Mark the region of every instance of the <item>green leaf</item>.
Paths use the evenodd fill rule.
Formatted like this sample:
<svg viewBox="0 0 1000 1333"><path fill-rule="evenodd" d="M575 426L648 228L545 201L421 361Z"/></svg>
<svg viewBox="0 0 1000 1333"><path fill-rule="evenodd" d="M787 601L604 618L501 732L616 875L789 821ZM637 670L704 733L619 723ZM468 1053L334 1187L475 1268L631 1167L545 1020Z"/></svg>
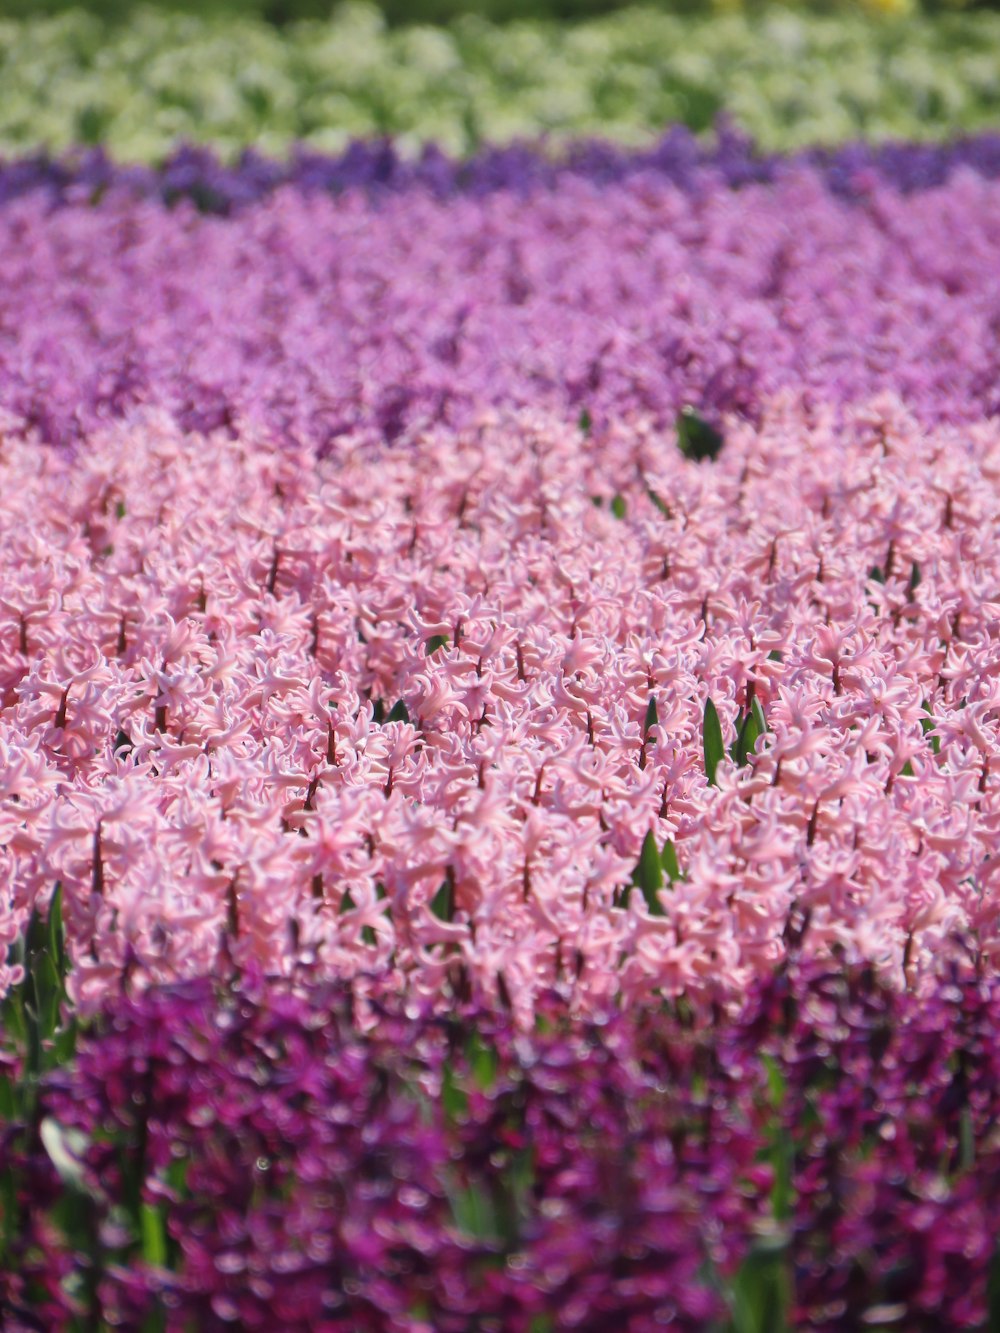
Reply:
<svg viewBox="0 0 1000 1333"><path fill-rule="evenodd" d="M676 851L672 842L669 838L663 845L661 856L661 865L671 884L675 883L683 878L680 869Z"/></svg>
<svg viewBox="0 0 1000 1333"><path fill-rule="evenodd" d="M641 890L651 915L660 916L664 915L663 909L658 897L658 892L663 886L663 870L653 831L649 830L645 836L637 865L632 875L632 883Z"/></svg>
<svg viewBox="0 0 1000 1333"><path fill-rule="evenodd" d="M530 1143L513 1153L509 1166L504 1174L508 1184L508 1189L518 1211L524 1216L530 1212L532 1193L536 1179L536 1169L535 1152Z"/></svg>
<svg viewBox="0 0 1000 1333"><path fill-rule="evenodd" d="M775 1131L770 1153L771 1161L774 1172L774 1181L771 1193L772 1213L776 1221L786 1221L792 1214L795 1145L791 1137L779 1126Z"/></svg>
<svg viewBox="0 0 1000 1333"><path fill-rule="evenodd" d="M725 753L719 716L710 696L706 701L703 718L703 751L706 776L710 785L716 785L716 770Z"/></svg>
<svg viewBox="0 0 1000 1333"><path fill-rule="evenodd" d="M766 1071L769 1097L772 1105L775 1109L779 1109L784 1103L786 1093L787 1081L776 1059L768 1053L764 1053L760 1058Z"/></svg>
<svg viewBox="0 0 1000 1333"><path fill-rule="evenodd" d="M441 1092L442 1105L446 1118L452 1121L457 1121L465 1114L468 1108L468 1095L458 1086L450 1059L444 1066L442 1079Z"/></svg>
<svg viewBox="0 0 1000 1333"><path fill-rule="evenodd" d="M925 736L934 732L936 723L931 713L930 704L925 701L923 705L924 711L929 715L925 718L921 718L921 724L922 730ZM932 751L936 756L940 753L940 740L939 736L931 734L930 739L930 743Z"/></svg>
<svg viewBox="0 0 1000 1333"><path fill-rule="evenodd" d="M433 635L427 642L425 651L426 656L430 656L440 648L447 648L449 644L449 638L445 635ZM408 720L408 718L400 719L394 719L391 713L388 720Z"/></svg>
<svg viewBox="0 0 1000 1333"><path fill-rule="evenodd" d="M581 432L585 435L589 435L591 431L593 423L591 414L588 409L584 408L580 413L578 420L578 425Z"/></svg>
<svg viewBox="0 0 1000 1333"><path fill-rule="evenodd" d="M648 703L644 722L643 733L644 740L652 727L658 725L658 718L657 705L655 696L651 696Z"/></svg>
<svg viewBox="0 0 1000 1333"><path fill-rule="evenodd" d="M998 1333L1000 1329L1000 1242L996 1247L990 1264L987 1289L988 1317L986 1327L990 1333Z"/></svg>
<svg viewBox="0 0 1000 1333"><path fill-rule="evenodd" d="M38 1012L35 1005L25 1000L23 1007L25 1023L25 1063L27 1071L36 1079L42 1073L42 1045ZM34 979L30 971L25 980L25 985L33 988Z"/></svg>
<svg viewBox="0 0 1000 1333"><path fill-rule="evenodd" d="M721 433L701 416L692 406L685 406L676 418L676 426L679 448L684 457L697 461L710 460L717 456L724 444L724 439Z"/></svg>
<svg viewBox="0 0 1000 1333"><path fill-rule="evenodd" d="M25 951L24 962L29 966L32 959L47 947L48 941L48 934L47 923L38 911L37 907L33 907L25 935Z"/></svg>
<svg viewBox="0 0 1000 1333"><path fill-rule="evenodd" d="M78 1030L78 1023L76 1017L71 1017L69 1021L64 1023L54 1034L52 1045L52 1053L53 1063L56 1068L62 1067L71 1061L75 1053Z"/></svg>
<svg viewBox="0 0 1000 1333"><path fill-rule="evenodd" d="M474 1029L468 1038L466 1052L473 1078L481 1091L488 1092L495 1084L498 1067L498 1058L495 1050L485 1042Z"/></svg>
<svg viewBox="0 0 1000 1333"><path fill-rule="evenodd" d="M755 695L751 711L757 721L758 735L763 735L768 729L766 719L761 705L759 700Z"/></svg>
<svg viewBox="0 0 1000 1333"><path fill-rule="evenodd" d="M441 920L450 922L453 918L454 910L453 883L450 876L443 881L431 902L430 910Z"/></svg>
<svg viewBox="0 0 1000 1333"><path fill-rule="evenodd" d="M611 511L615 518L621 520L625 518L627 512L626 503L621 494L616 494L611 501Z"/></svg>
<svg viewBox="0 0 1000 1333"><path fill-rule="evenodd" d="M768 1099L774 1113L770 1119L766 1133L769 1146L766 1154L772 1166L774 1179L771 1195L772 1217L780 1223L791 1217L792 1207L795 1145L793 1139L787 1132L780 1113L786 1098L787 1081L777 1061L770 1055L765 1053L761 1058L767 1074Z"/></svg>
<svg viewBox="0 0 1000 1333"><path fill-rule="evenodd" d="M873 566L870 570L868 576L869 580L877 583L881 585L885 585L885 575L880 566Z"/></svg>
<svg viewBox="0 0 1000 1333"><path fill-rule="evenodd" d="M63 904L63 891L61 881L57 881L49 904L48 921L48 946L56 968L61 985L65 980L67 969L67 958L65 948L65 938L62 908Z"/></svg>
<svg viewBox="0 0 1000 1333"><path fill-rule="evenodd" d="M40 1039L44 1042L49 1040L55 1033L58 1023L62 993L62 986L56 966L47 950L36 956L32 963L31 970L34 993L34 1011L38 1021Z"/></svg>
<svg viewBox="0 0 1000 1333"><path fill-rule="evenodd" d="M410 719L407 707L404 701L400 698L393 706L385 720L388 722L401 722L408 723Z"/></svg>
<svg viewBox="0 0 1000 1333"><path fill-rule="evenodd" d="M182 1198L187 1196L187 1180L190 1163L187 1158L178 1158L170 1162L166 1169L167 1184L177 1197Z"/></svg>
<svg viewBox="0 0 1000 1333"><path fill-rule="evenodd" d="M733 1303L732 1309L734 1333L786 1333L791 1302L791 1284L787 1254L787 1240L782 1232L776 1231L773 1236L759 1237L735 1276L732 1287Z"/></svg>
<svg viewBox="0 0 1000 1333"><path fill-rule="evenodd" d="M17 1181L13 1170L0 1171L0 1271L9 1271L4 1262L6 1254L11 1242L15 1240L19 1218Z"/></svg>
<svg viewBox="0 0 1000 1333"><path fill-rule="evenodd" d="M478 1240L489 1242L495 1241L498 1236L497 1221L493 1204L486 1190L474 1185L453 1192L451 1199L453 1214L458 1227L469 1236Z"/></svg>
<svg viewBox="0 0 1000 1333"><path fill-rule="evenodd" d="M140 1207L140 1220L142 1240L142 1255L144 1260L151 1265L158 1267L165 1267L167 1262L167 1239L164 1213L161 1207L142 1203Z"/></svg>
<svg viewBox="0 0 1000 1333"><path fill-rule="evenodd" d="M916 562L912 562L908 585L908 595L911 599L922 580L920 569Z"/></svg>
<svg viewBox="0 0 1000 1333"><path fill-rule="evenodd" d="M760 719L761 713L751 708L740 720L735 741L730 749L730 755L736 765L742 767L746 763L761 732Z"/></svg>
<svg viewBox="0 0 1000 1333"><path fill-rule="evenodd" d="M28 975L20 987L11 989L0 1006L0 1029L5 1037L16 1045L23 1045L26 1038L26 1019L24 1011L25 992L29 983ZM10 950L10 957L13 963L23 965L20 955L23 951L23 941L17 940Z"/></svg>
<svg viewBox="0 0 1000 1333"><path fill-rule="evenodd" d="M646 491L649 499L664 517L668 518L672 518L672 512L669 506L651 487L647 486Z"/></svg>
<svg viewBox="0 0 1000 1333"><path fill-rule="evenodd" d="M18 1118L18 1104L19 1100L14 1082L7 1075L0 1075L0 1120L9 1122Z"/></svg>

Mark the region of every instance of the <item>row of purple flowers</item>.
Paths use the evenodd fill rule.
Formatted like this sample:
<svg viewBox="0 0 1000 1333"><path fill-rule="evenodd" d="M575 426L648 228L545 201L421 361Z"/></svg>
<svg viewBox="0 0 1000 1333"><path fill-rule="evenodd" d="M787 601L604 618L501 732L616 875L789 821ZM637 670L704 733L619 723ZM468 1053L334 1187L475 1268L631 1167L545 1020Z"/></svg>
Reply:
<svg viewBox="0 0 1000 1333"><path fill-rule="evenodd" d="M1000 979L981 977L958 942L921 995L887 989L872 969L792 963L749 995L740 1012L697 1023L680 1003L574 1019L562 997L549 995L527 1031L500 1009L468 1003L443 1018L394 999L354 1001L344 988L247 978L195 982L112 1000L78 1041L75 1059L32 1083L25 1054L3 1056L4 1097L19 1110L0 1122L0 1157L5 1161L0 1308L7 1330L99 1327L369 1330L619 1330L759 1328L929 1330L986 1327L1000 1213Z"/></svg>
<svg viewBox="0 0 1000 1333"><path fill-rule="evenodd" d="M760 150L749 137L723 123L714 137L706 141L682 126L673 126L652 147L635 149L598 140L575 143L555 153L542 142L486 147L468 159L454 158L430 144L417 156L401 154L390 140L359 140L339 155L299 148L284 162L247 148L235 162L226 162L209 148L183 144L159 166L115 162L99 147L55 157L44 153L0 163L0 204L41 189L54 201L99 200L107 190L119 188L172 203L187 198L208 213L228 213L257 202L281 186L336 193L357 188L378 192L423 189L444 198L460 194L478 196L501 190L527 191L554 187L571 176L605 186L641 175L650 175L692 192L723 185L732 188L775 181L791 170L807 166L820 172L833 192L848 199L863 195L874 180L910 192L944 185L955 171L965 167L993 180L1000 175L1000 134L981 134L939 143L859 142L782 154Z"/></svg>
<svg viewBox="0 0 1000 1333"><path fill-rule="evenodd" d="M94 207L100 179L119 170L90 158L56 190L57 208L37 189L0 207L0 402L7 429L53 442L79 442L98 425L145 407L165 408L184 430L238 432L246 426L327 452L352 435L394 442L430 428L478 426L493 410L543 409L572 424L585 413L595 426L641 417L667 427L688 403L717 425L733 415L758 421L766 400L788 389L834 405L861 403L890 390L926 422L977 420L997 412L1000 323L996 320L1000 241L992 222L1000 189L989 170L954 172L945 188L905 194L892 173L851 167L848 150L828 168L790 160L770 182L735 193L719 181L766 168L740 143L723 145L699 192L677 189L670 172L629 175L610 188L600 181L641 162L610 149L580 149L580 171L567 168L555 190L489 190L442 199L425 190L332 196L309 188L310 175L361 180L410 176L388 148L359 148L353 159L287 168L296 188L270 191L285 169L250 160L232 174L209 158L181 155L153 183L169 195L244 188L259 204L218 218L110 189ZM539 155L512 152L460 170L513 181L554 172ZM896 150L926 180L961 158L962 148ZM848 204L827 188L836 172L866 184L863 200ZM661 150L666 161L699 161L697 143L680 133ZM977 140L964 150L985 162L1000 160L996 141ZM59 181L64 168L38 163L11 170ZM448 179L460 168L438 161Z"/></svg>

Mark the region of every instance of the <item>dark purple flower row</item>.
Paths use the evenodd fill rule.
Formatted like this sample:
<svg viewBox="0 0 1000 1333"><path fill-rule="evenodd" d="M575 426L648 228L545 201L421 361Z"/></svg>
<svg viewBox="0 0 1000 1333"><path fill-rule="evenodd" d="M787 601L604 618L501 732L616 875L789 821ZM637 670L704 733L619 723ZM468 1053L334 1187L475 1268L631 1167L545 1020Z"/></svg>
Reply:
<svg viewBox="0 0 1000 1333"><path fill-rule="evenodd" d="M1000 134L984 134L944 143L860 143L781 154L761 152L748 137L724 125L707 145L685 127L673 126L653 148L630 149L599 141L583 141L555 155L532 143L489 148L466 160L452 158L433 145L416 158L401 157L390 141L358 141L341 155L327 155L301 149L283 163L247 149L236 164L226 165L209 148L182 146L159 167L116 163L98 148L56 158L43 155L0 163L0 205L39 189L56 202L97 200L116 187L171 203L188 198L205 212L226 214L259 201L281 186L336 193L355 188L388 193L422 188L442 198L460 195L480 196L498 190L550 189L571 176L605 186L640 175L653 175L691 192L772 182L803 164L817 168L834 194L850 199L863 195L874 180L907 192L940 186L959 168L969 168L992 180L1000 176Z"/></svg>
<svg viewBox="0 0 1000 1333"><path fill-rule="evenodd" d="M119 1327L369 1330L624 1330L737 1328L948 1330L985 1327L1000 1215L1000 979L980 979L959 948L922 995L892 993L871 971L791 966L752 995L741 1012L699 1029L681 1009L638 1010L587 1023L572 1019L555 996L539 1009L533 1032L476 1006L436 1019L394 1002L354 1004L344 991L240 980L224 993L208 981L117 1000L80 1041L75 1062L44 1077L20 1116L0 1121L0 1322L5 1329ZM28 1084L24 1069L7 1061L8 1085Z"/></svg>

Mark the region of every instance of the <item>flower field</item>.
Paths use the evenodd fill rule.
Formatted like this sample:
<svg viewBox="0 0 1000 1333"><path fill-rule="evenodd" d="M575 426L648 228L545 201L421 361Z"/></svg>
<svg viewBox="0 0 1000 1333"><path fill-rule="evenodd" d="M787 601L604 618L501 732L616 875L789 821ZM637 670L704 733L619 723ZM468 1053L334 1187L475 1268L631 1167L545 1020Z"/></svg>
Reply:
<svg viewBox="0 0 1000 1333"><path fill-rule="evenodd" d="M750 141L732 105L717 133L647 119L641 148L592 137L554 145L410 142L369 139L329 156L288 119L281 146L247 128L163 152L126 152L112 134L62 157L60 130L0 164L0 1322L4 1330L320 1330L324 1333L606 1333L1000 1329L1000 648L1000 142L974 114L936 120L930 142L850 142L773 110L783 132ZM564 42L681 19L629 12L568 31L524 24L510 39ZM93 22L74 15L24 27L51 60ZM147 15L131 38L135 60L157 23L197 34L198 22ZM455 41L452 30L377 30L379 43ZM693 40L730 41L736 18L692 26ZM254 28L274 52L307 40Z"/></svg>

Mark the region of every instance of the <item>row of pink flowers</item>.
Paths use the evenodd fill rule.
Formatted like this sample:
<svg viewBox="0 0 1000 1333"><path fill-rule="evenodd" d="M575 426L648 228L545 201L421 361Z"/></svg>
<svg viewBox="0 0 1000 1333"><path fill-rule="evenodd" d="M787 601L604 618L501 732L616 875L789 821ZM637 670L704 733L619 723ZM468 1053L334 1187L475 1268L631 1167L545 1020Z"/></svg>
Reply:
<svg viewBox="0 0 1000 1333"><path fill-rule="evenodd" d="M483 409L462 427L436 426L395 445L360 427L326 454L250 427L200 437L154 409L89 434L75 453L41 448L9 417L0 450L0 944L9 944L62 883L75 999L91 1007L110 989L210 972L222 956L272 973L370 976L435 997L468 987L527 1012L539 992L558 983L582 1006L661 993L727 1001L794 948L872 960L914 987L945 936L963 929L988 961L1000 950L995 867L1000 866L999 428L993 424L928 424L891 396L852 406L789 392L761 401L759 425L730 418L719 459L700 465L681 456L674 431L642 416L586 431L546 411ZM754 698L769 727L744 765L724 758L711 785L702 758L702 719L707 698L717 706L727 746ZM651 905L628 881L647 834L674 844L681 874Z"/></svg>

